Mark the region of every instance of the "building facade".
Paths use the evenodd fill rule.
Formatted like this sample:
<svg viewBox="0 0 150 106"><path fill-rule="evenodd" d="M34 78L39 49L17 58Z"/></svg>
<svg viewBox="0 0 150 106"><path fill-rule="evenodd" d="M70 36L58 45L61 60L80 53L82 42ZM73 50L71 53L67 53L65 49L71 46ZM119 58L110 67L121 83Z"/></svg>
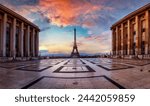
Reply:
<svg viewBox="0 0 150 106"><path fill-rule="evenodd" d="M26 58L26 59L30 57L30 58L39 56L38 55L39 49L39 33L40 29L35 25L20 15L11 10L6 7L2 5L0 5L0 58L3 59L15 59L19 58L21 59Z"/></svg>
<svg viewBox="0 0 150 106"><path fill-rule="evenodd" d="M120 20L114 24L113 24L111 28L112 32L112 52L114 57L131 58L135 57L136 58L150 58L150 3L146 5L131 13Z"/></svg>

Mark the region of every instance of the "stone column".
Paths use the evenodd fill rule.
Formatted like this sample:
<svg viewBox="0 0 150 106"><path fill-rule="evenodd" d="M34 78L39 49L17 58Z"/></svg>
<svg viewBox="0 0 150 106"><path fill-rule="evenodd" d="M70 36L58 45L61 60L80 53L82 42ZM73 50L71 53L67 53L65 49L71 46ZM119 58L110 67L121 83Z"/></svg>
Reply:
<svg viewBox="0 0 150 106"><path fill-rule="evenodd" d="M35 29L33 28L32 41L32 48L33 58L35 55Z"/></svg>
<svg viewBox="0 0 150 106"><path fill-rule="evenodd" d="M6 32L7 18L7 14L5 13L3 17L3 23L2 28L3 26L2 31L2 56L5 57L6 55Z"/></svg>
<svg viewBox="0 0 150 106"><path fill-rule="evenodd" d="M142 54L141 53L140 41L139 28L139 17L137 16L135 17L135 21L136 25L135 23L136 27L136 55Z"/></svg>
<svg viewBox="0 0 150 106"><path fill-rule="evenodd" d="M20 46L19 50L21 54L21 57L24 57L24 45L23 47L24 41L24 23L22 21L21 25L21 29L20 38Z"/></svg>
<svg viewBox="0 0 150 106"><path fill-rule="evenodd" d="M39 32L37 30L36 39L36 57L40 56L39 55Z"/></svg>
<svg viewBox="0 0 150 106"><path fill-rule="evenodd" d="M150 26L149 17L149 11L147 10L145 14L145 22L146 20L145 25L146 23L145 30L145 35L146 33L145 38L145 53L146 55L149 54L149 48L148 50L149 46L149 44L150 40L149 42L150 36L150 28L149 24Z"/></svg>
<svg viewBox="0 0 150 106"><path fill-rule="evenodd" d="M0 31L0 57L4 56L2 54L3 47L2 49L2 30L1 28ZM0 26L2 28L1 25Z"/></svg>
<svg viewBox="0 0 150 106"><path fill-rule="evenodd" d="M127 42L128 46L128 55L131 55L131 32L130 28L131 28L130 24L130 20L127 21L128 28L127 31L128 29L127 35L128 33L128 38Z"/></svg>
<svg viewBox="0 0 150 106"><path fill-rule="evenodd" d="M119 44L118 38L119 40L118 33L118 27L116 27L116 55L120 54L119 53L119 47L118 42Z"/></svg>
<svg viewBox="0 0 150 106"><path fill-rule="evenodd" d="M123 24L121 24L121 55L124 55L124 33Z"/></svg>
<svg viewBox="0 0 150 106"><path fill-rule="evenodd" d="M30 26L28 26L27 29L27 33L26 37L27 35L26 40L26 47L27 57L31 56L30 55Z"/></svg>
<svg viewBox="0 0 150 106"><path fill-rule="evenodd" d="M113 55L115 55L115 51L116 52L114 48L115 48L116 44L115 46L116 42L115 44L115 32L113 28L112 30L112 49Z"/></svg>
<svg viewBox="0 0 150 106"><path fill-rule="evenodd" d="M11 49L10 47L11 53L11 55L14 59L16 56L16 44L15 46L16 41L15 43L16 37L16 18L14 18L13 21L12 31L11 40Z"/></svg>

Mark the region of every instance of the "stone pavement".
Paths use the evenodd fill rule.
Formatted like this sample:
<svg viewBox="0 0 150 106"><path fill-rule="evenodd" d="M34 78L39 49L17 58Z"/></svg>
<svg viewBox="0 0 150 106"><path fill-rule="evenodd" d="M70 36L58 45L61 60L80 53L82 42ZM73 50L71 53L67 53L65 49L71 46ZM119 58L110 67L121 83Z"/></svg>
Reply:
<svg viewBox="0 0 150 106"><path fill-rule="evenodd" d="M79 59L76 58L72 59L54 59L36 60L32 61L14 62L0 63L0 88L3 89L37 89L129 89L150 88L150 60L130 60L102 58L91 58Z"/></svg>

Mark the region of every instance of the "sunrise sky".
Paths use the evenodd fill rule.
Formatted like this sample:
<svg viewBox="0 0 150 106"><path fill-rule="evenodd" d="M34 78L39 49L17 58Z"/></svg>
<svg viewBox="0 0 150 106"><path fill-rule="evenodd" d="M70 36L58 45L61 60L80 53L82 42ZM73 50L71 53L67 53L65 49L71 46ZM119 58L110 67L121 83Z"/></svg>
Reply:
<svg viewBox="0 0 150 106"><path fill-rule="evenodd" d="M47 50L51 53L68 53L68 54L72 51L73 39L73 28L76 27L77 29L77 38L78 48L80 52L85 53L90 53L90 54L110 52L111 48L111 33L110 28L112 24L113 24L124 16L135 10L148 3L150 3L150 0L0 0L0 3L4 5L18 13L37 25L38 25L41 30L40 35L40 50Z"/></svg>

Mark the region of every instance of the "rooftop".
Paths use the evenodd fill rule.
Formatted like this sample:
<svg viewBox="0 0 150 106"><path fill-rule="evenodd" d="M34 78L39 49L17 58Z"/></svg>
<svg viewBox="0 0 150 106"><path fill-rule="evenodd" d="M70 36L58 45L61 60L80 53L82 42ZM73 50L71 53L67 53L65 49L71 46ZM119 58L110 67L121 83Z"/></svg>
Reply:
<svg viewBox="0 0 150 106"><path fill-rule="evenodd" d="M138 9L133 12L132 12L118 21L112 25L111 29L117 25L121 23L126 20L127 20L136 15L137 15L143 11L150 9L150 3L148 3L148 4Z"/></svg>
<svg viewBox="0 0 150 106"><path fill-rule="evenodd" d="M39 27L31 22L30 21L19 14L13 11L5 6L1 4L0 5L0 9L1 9L7 13L11 14L12 15L17 18L18 18L23 21L38 29L40 31Z"/></svg>

